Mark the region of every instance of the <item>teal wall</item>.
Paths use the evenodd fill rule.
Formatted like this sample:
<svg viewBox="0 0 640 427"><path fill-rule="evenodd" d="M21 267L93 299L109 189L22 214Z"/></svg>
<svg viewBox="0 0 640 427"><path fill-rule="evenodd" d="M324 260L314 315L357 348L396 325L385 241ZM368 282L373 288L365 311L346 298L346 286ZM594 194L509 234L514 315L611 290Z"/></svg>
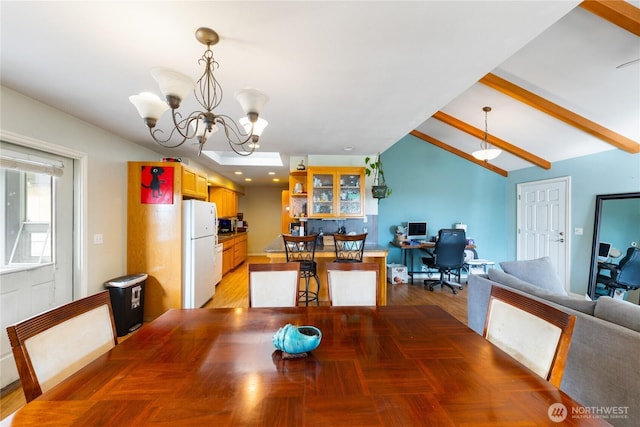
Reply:
<svg viewBox="0 0 640 427"><path fill-rule="evenodd" d="M479 257L499 261L512 258L507 251L507 246L505 195L508 181L501 176L412 136L408 135L381 154L387 184L394 190L390 197L378 201L378 244L389 246L389 263L401 263L401 251L387 243L393 239L395 227L409 220L426 220L428 224L428 235L435 235L440 228L452 228L457 221L467 224L467 236L475 240ZM420 262L417 256L414 265L419 269Z"/></svg>
<svg viewBox="0 0 640 427"><path fill-rule="evenodd" d="M514 171L509 174L506 194L507 206L507 239L511 256L515 259L516 247L516 184L524 182L567 176L571 176L571 227L567 232L571 240L570 290L581 295L586 292L588 285L594 223L596 195L603 194L640 192L640 155L634 155L618 150L611 150L605 152L563 161L555 162L550 170L545 170L535 167ZM584 229L583 235L574 235L574 230L577 226Z"/></svg>
<svg viewBox="0 0 640 427"><path fill-rule="evenodd" d="M520 183L567 176L571 176L571 226L567 233L571 244L570 269L570 290L578 294L586 294L589 277L596 194L640 192L640 155L634 155L618 150L612 150L601 153L553 163L551 170L533 167L511 172L507 178L485 169L408 134L381 155L387 182L394 192L389 198L380 200L378 207L378 241L382 244L392 240L394 227L408 220L426 220L429 224L429 235L435 235L440 228L447 228L459 221L467 224L467 237L475 239L479 257L493 260L497 262L516 259L516 185ZM402 262L400 250L389 245L389 262ZM573 235L576 227L584 229L582 235ZM414 263L416 268L420 265L417 259Z"/></svg>
<svg viewBox="0 0 640 427"><path fill-rule="evenodd" d="M593 232L596 194L640 192L640 155L632 155L619 150L613 150L593 155L553 163L550 171L534 167L510 172L507 178L485 169L412 136L408 135L399 141L381 155L388 184L394 191L390 197L379 201L378 233L380 244L389 246L389 262L401 262L400 250L389 245L395 226L410 220L428 220L430 236L436 234L438 229L453 226L457 221L468 224L467 236L476 240L478 256L499 262L516 259L516 185L520 183L567 176L571 177L571 199L570 204L571 226L567 231L571 247L570 286L572 292L583 294L587 291ZM583 235L573 235L576 227L583 228Z"/></svg>

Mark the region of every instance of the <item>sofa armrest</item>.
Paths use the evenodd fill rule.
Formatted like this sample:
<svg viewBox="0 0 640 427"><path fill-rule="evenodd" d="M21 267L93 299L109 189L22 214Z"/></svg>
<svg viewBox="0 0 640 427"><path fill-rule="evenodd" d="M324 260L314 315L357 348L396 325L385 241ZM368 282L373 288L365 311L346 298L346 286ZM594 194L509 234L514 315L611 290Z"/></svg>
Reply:
<svg viewBox="0 0 640 427"><path fill-rule="evenodd" d="M486 275L477 275L469 275L467 284L468 298L468 326L473 330L480 335L484 335L484 327L491 291L492 282L488 280Z"/></svg>

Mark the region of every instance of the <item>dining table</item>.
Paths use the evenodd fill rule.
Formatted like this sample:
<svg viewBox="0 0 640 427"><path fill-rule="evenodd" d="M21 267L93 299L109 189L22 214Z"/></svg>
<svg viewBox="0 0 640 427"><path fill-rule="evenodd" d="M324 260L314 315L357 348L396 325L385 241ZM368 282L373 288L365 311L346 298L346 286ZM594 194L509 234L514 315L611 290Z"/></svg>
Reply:
<svg viewBox="0 0 640 427"><path fill-rule="evenodd" d="M532 372L436 305L416 306L177 309L170 310L143 326L118 345L2 421L2 425L27 426L82 426L103 425L126 426L167 425L173 426L236 425L267 426L524 426L544 425L589 426L609 425L607 420L595 415L563 392ZM282 327L289 324L296 326L314 326L323 332L319 346L304 357L288 358L273 345L273 336Z"/></svg>

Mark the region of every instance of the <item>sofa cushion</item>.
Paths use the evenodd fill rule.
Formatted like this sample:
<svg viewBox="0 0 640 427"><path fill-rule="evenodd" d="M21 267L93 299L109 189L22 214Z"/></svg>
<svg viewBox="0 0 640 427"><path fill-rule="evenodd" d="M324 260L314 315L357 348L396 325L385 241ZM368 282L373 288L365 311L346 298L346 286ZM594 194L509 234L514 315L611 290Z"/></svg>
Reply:
<svg viewBox="0 0 640 427"><path fill-rule="evenodd" d="M597 299L594 313L595 317L623 326L636 331L640 332L640 306L623 300L619 300L606 296L602 296Z"/></svg>
<svg viewBox="0 0 640 427"><path fill-rule="evenodd" d="M543 257L533 260L505 261L500 263L501 268L507 273L532 284L556 294L568 295L561 280L554 270L549 257Z"/></svg>
<svg viewBox="0 0 640 427"><path fill-rule="evenodd" d="M574 297L567 295L562 295L550 293L546 298L549 301L562 306L587 314L593 316L595 311L596 301L586 300L582 298Z"/></svg>
<svg viewBox="0 0 640 427"><path fill-rule="evenodd" d="M556 294L544 289L526 282L512 275L496 269L489 269L488 274L489 279L493 281L516 289L538 297L554 303L563 306L582 312L589 315L593 315L596 303L595 301L586 301L583 299L566 295Z"/></svg>
<svg viewBox="0 0 640 427"><path fill-rule="evenodd" d="M488 276L490 280L514 288L518 290L544 298L549 294L546 290L520 279L515 276L493 268L488 269Z"/></svg>

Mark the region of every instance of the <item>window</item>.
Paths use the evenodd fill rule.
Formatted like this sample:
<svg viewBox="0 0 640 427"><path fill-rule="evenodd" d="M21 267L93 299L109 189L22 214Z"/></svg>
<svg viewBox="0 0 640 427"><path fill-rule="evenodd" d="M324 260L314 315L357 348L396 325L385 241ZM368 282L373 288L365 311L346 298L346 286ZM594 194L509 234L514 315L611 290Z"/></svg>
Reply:
<svg viewBox="0 0 640 427"><path fill-rule="evenodd" d="M21 171L2 170L6 177L5 198L8 207L14 205L14 209L7 209L5 222L6 232L4 264L10 266L17 264L38 264L51 262L51 221L52 177L48 175Z"/></svg>
<svg viewBox="0 0 640 427"><path fill-rule="evenodd" d="M3 152L1 159L0 176L0 193L4 208L2 212L2 245L0 249L2 264L2 272L26 266L45 264L53 262L53 217L54 181L62 172L61 168L29 159L14 157L9 153Z"/></svg>

